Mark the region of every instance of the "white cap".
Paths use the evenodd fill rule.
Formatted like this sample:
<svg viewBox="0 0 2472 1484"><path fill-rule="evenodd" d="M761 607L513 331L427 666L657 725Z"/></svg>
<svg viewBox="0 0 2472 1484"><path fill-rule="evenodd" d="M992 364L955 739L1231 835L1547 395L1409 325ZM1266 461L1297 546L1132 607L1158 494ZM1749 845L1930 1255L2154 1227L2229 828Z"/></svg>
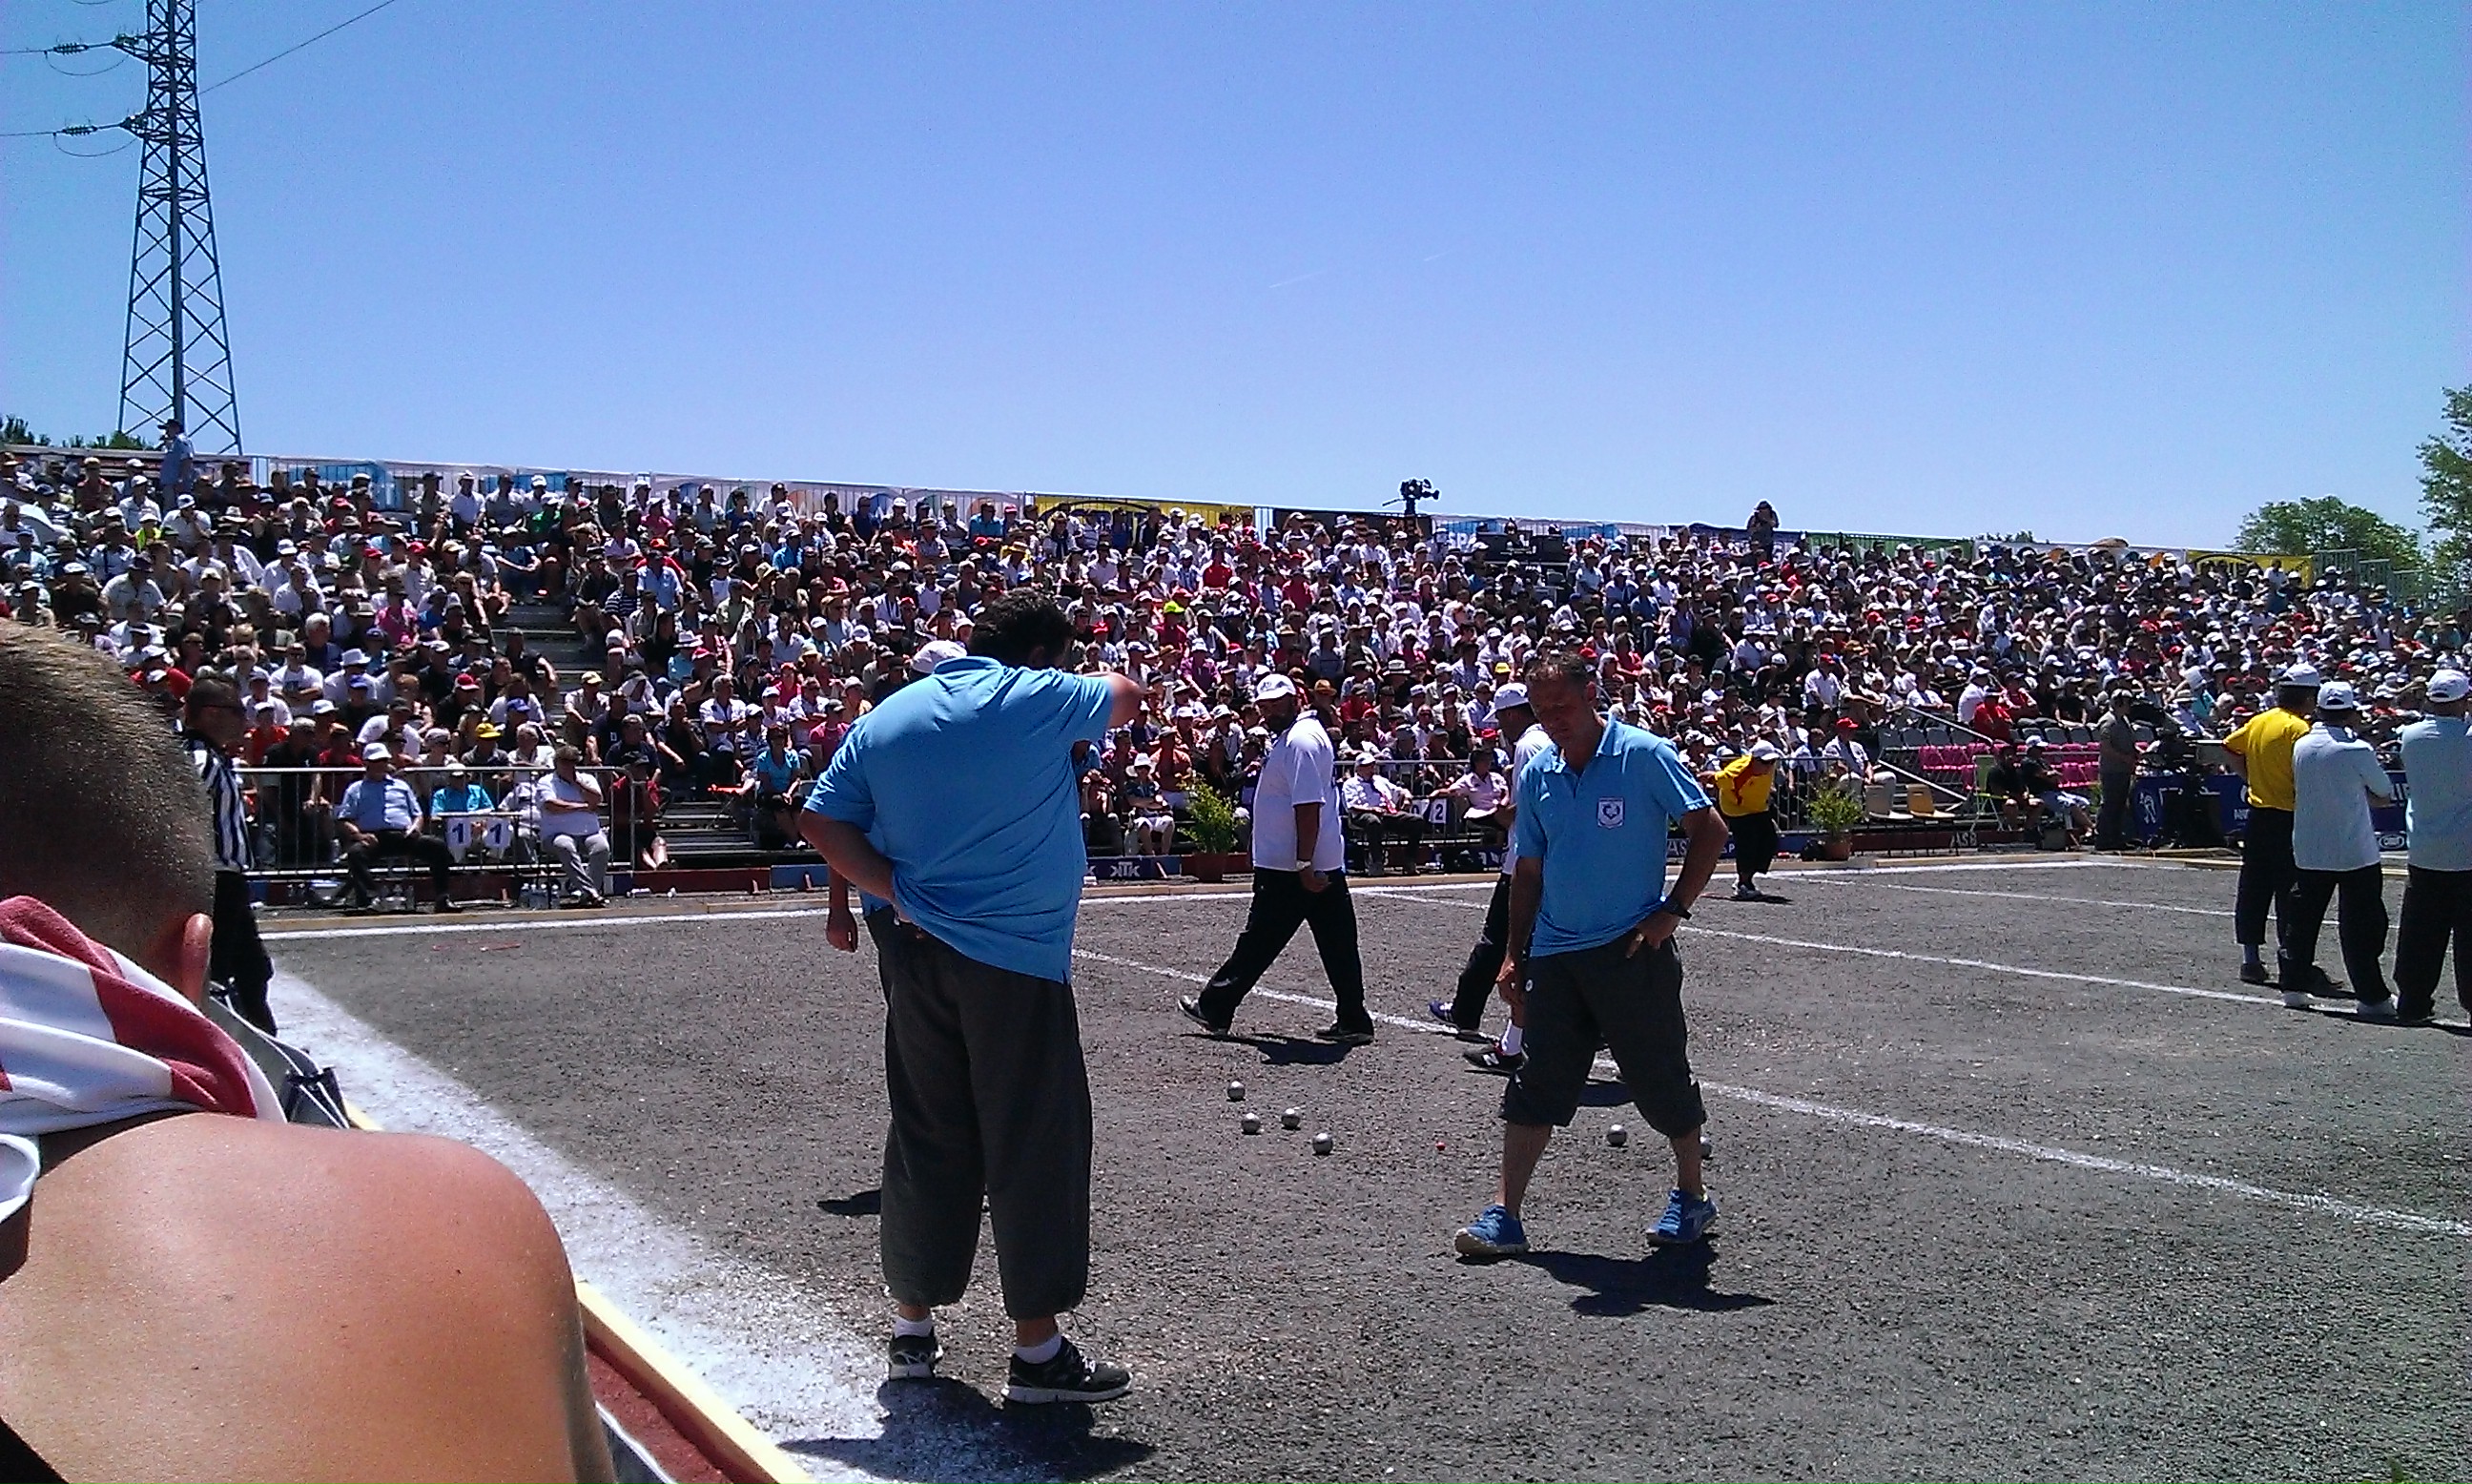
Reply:
<svg viewBox="0 0 2472 1484"><path fill-rule="evenodd" d="M2358 709L2358 701L2353 686L2348 682L2339 681L2324 682L2319 689L2317 706L2319 712L2340 711L2353 711Z"/></svg>
<svg viewBox="0 0 2472 1484"><path fill-rule="evenodd" d="M967 657L968 652L964 647L951 640L936 639L921 645L913 656L911 665L914 672L920 675L932 673L938 665L949 660Z"/></svg>
<svg viewBox="0 0 2472 1484"><path fill-rule="evenodd" d="M2468 695L2472 695L2472 678L2460 671L2449 668L2441 668L2431 677L2427 688L2429 699L2435 702L2451 702L2464 699Z"/></svg>
<svg viewBox="0 0 2472 1484"><path fill-rule="evenodd" d="M364 762L389 760L392 754L386 744L373 742L364 750Z"/></svg>
<svg viewBox="0 0 2472 1484"><path fill-rule="evenodd" d="M2305 662L2299 662L2289 667L2278 677L2277 685L2292 687L2316 687L2323 684L2323 678L2315 667Z"/></svg>
<svg viewBox="0 0 2472 1484"><path fill-rule="evenodd" d="M1493 706L1497 711L1516 706L1530 706L1530 700L1527 688L1521 683L1514 682L1501 685L1496 689L1493 699Z"/></svg>
<svg viewBox="0 0 2472 1484"><path fill-rule="evenodd" d="M1777 761L1783 756L1781 750L1767 741L1760 741L1753 744L1748 753L1750 758L1757 761Z"/></svg>
<svg viewBox="0 0 2472 1484"><path fill-rule="evenodd" d="M1254 699L1259 702L1287 697L1295 697L1297 693L1295 683L1286 676L1274 673L1258 680L1254 691Z"/></svg>

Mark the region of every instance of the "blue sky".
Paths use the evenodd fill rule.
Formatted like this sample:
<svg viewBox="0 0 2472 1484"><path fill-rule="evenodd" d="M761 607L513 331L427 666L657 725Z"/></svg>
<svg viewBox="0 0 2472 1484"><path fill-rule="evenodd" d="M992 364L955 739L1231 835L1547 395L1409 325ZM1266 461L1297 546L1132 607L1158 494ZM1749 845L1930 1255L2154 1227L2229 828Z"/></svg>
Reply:
<svg viewBox="0 0 2472 1484"><path fill-rule="evenodd" d="M626 467L1272 503L1371 505L1412 475L1434 479L1450 510L1728 523L1767 497L1794 527L2216 543L2259 501L2334 493L2408 519L2416 506L2414 447L2467 368L2467 7L2402 6L762 5L406 0L203 100L244 427L254 451ZM0 407L59 434L106 427L115 404L136 152L83 162L24 139L0 143ZM200 0L201 78L220 78L360 10L368 0ZM121 116L143 96L136 66L77 81L23 57L0 60L0 130ZM139 0L14 0L0 9L0 45L37 45L141 23Z"/></svg>

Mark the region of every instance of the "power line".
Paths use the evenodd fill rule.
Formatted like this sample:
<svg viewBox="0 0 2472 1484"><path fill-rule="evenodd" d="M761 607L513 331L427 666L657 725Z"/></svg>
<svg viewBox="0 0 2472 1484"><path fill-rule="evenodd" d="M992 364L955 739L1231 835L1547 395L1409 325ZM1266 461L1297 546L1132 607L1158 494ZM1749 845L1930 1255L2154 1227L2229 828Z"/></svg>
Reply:
<svg viewBox="0 0 2472 1484"><path fill-rule="evenodd" d="M307 47L393 5L398 0L378 0L377 4L199 90L200 95L225 86ZM0 56L69 56L96 50L115 50L133 56L132 48L142 45L142 38L124 35L103 42L74 41L40 47L0 49ZM106 129L128 128L130 119L111 125L68 126L58 129L0 132L0 139L49 137L56 139L94 133ZM104 0L81 0L81 3L104 3ZM101 74L71 74L84 77Z"/></svg>
<svg viewBox="0 0 2472 1484"><path fill-rule="evenodd" d="M309 37L199 90L200 94L213 91L265 67L394 4L397 0L381 0L376 4Z"/></svg>

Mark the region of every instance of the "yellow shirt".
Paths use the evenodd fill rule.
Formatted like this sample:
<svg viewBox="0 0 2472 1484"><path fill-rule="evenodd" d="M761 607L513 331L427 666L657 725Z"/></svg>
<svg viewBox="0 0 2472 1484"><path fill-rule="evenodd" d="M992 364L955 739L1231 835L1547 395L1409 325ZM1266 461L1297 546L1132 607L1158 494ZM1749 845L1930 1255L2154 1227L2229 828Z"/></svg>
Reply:
<svg viewBox="0 0 2472 1484"><path fill-rule="evenodd" d="M2292 811L2295 806L2292 755L2295 742L2310 731L2310 723L2280 706L2269 708L2250 719L2224 739L2225 750L2245 758L2247 801L2251 806Z"/></svg>
<svg viewBox="0 0 2472 1484"><path fill-rule="evenodd" d="M1774 776L1773 769L1764 775L1751 772L1751 758L1745 754L1721 767L1715 775L1718 803L1722 814L1730 817L1742 817L1763 813L1768 807Z"/></svg>

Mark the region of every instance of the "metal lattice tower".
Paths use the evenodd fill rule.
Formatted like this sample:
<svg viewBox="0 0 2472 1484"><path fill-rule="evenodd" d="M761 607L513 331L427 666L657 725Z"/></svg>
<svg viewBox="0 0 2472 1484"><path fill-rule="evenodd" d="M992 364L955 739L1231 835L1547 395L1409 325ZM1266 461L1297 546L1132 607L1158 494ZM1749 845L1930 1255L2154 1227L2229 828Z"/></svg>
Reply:
<svg viewBox="0 0 2472 1484"><path fill-rule="evenodd" d="M144 438L155 434L162 419L178 417L200 453L239 452L242 447L214 236L195 72L195 0L148 0L148 30L112 43L148 65L148 105L124 125L142 142L143 156L136 206L118 427Z"/></svg>

